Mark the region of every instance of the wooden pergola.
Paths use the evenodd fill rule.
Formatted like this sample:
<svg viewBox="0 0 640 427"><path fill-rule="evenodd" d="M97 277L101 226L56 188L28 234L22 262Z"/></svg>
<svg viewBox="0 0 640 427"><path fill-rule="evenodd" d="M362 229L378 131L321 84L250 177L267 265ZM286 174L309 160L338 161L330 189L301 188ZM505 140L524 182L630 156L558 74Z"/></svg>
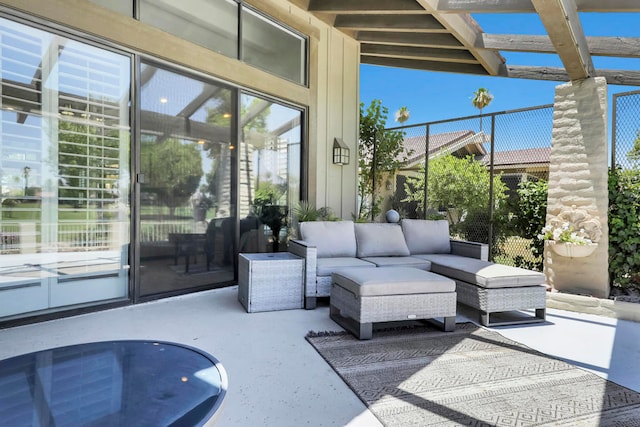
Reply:
<svg viewBox="0 0 640 427"><path fill-rule="evenodd" d="M360 42L361 52L361 63L412 69L556 81L575 81L593 77L604 77L608 84L636 86L640 85L640 70L595 69L591 56L606 56L628 58L640 58L640 38L616 37L586 37L580 21L579 12L640 12L640 1L634 0L288 0ZM501 13L508 20L508 14L536 13L546 29L546 35L486 34L470 14ZM500 52L557 53L565 68L538 66L517 66L507 64Z"/></svg>

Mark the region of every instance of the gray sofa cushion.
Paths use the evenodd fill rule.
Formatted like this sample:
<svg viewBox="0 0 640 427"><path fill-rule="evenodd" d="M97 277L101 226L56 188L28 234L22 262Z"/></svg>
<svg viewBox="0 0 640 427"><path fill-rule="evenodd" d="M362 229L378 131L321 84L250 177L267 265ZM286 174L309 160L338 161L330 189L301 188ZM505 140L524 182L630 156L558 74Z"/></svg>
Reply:
<svg viewBox="0 0 640 427"><path fill-rule="evenodd" d="M411 267L416 268L427 271L430 271L431 263L427 260L422 259L414 257L367 257L362 259L379 267Z"/></svg>
<svg viewBox="0 0 640 427"><path fill-rule="evenodd" d="M477 259L448 254L434 254L432 255L421 255L417 257L431 261L431 271L435 273L442 274L453 279L459 280L486 288L498 288L532 286L536 286L545 283L546 279L544 274L526 269L510 266L503 265Z"/></svg>
<svg viewBox="0 0 640 427"><path fill-rule="evenodd" d="M354 223L357 246L357 257L362 258L368 257L401 256L410 256L401 227L397 224L377 223Z"/></svg>
<svg viewBox="0 0 640 427"><path fill-rule="evenodd" d="M455 292L455 282L451 279L418 269L396 267L398 268L349 269L339 270L332 274L332 282L357 295L365 296L398 295Z"/></svg>
<svg viewBox="0 0 640 427"><path fill-rule="evenodd" d="M356 257L356 244L353 221L312 221L300 223L300 229L301 239L317 248L317 258L338 257Z"/></svg>
<svg viewBox="0 0 640 427"><path fill-rule="evenodd" d="M417 254L422 254L443 253L447 254L451 252L449 229L449 225L447 220L430 220L408 219L403 219L401 223L402 230L406 239L406 243L412 255Z"/></svg>
<svg viewBox="0 0 640 427"><path fill-rule="evenodd" d="M375 265L369 262L353 257L332 257L330 258L318 258L316 272L317 276L330 276L335 270L343 268L361 267L368 268L375 268Z"/></svg>

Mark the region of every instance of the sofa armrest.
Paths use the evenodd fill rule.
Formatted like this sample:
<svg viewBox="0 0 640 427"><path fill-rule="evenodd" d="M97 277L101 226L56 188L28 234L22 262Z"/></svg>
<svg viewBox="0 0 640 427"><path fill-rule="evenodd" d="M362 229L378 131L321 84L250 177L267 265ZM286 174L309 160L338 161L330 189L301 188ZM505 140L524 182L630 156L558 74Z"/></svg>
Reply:
<svg viewBox="0 0 640 427"><path fill-rule="evenodd" d="M451 254L488 261L488 245L483 243L450 239L451 249Z"/></svg>
<svg viewBox="0 0 640 427"><path fill-rule="evenodd" d="M305 291L305 295L316 295L317 282L316 284L317 276L317 250L316 246L311 245L307 242L295 239L289 241L288 243L289 252L304 259L305 273L304 285Z"/></svg>

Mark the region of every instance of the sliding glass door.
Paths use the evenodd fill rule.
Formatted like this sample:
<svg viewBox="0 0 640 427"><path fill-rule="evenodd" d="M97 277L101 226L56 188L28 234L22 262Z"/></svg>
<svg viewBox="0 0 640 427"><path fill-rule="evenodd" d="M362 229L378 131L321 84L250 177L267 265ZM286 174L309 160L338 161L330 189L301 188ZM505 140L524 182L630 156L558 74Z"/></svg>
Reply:
<svg viewBox="0 0 640 427"><path fill-rule="evenodd" d="M0 18L1 119L0 124L0 318L26 313L48 311L57 308L128 298L129 191L130 101L130 57Z"/></svg>
<svg viewBox="0 0 640 427"><path fill-rule="evenodd" d="M234 130L237 91L229 88L164 69L150 63L142 63L141 74L140 208L140 295L144 296L234 281L234 248L236 219L233 183L236 147Z"/></svg>
<svg viewBox="0 0 640 427"><path fill-rule="evenodd" d="M286 251L288 238L294 226L293 209L300 201L301 172L302 111L282 104L269 99L248 94L242 94L241 99L239 168L239 189L240 235L239 252L271 252Z"/></svg>

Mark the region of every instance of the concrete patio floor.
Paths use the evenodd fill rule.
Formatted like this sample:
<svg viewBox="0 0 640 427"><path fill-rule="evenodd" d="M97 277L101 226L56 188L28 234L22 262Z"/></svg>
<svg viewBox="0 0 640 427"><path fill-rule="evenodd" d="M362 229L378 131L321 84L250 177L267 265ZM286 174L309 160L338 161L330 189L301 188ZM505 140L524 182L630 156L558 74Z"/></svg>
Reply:
<svg viewBox="0 0 640 427"><path fill-rule="evenodd" d="M220 360L228 374L229 388L222 410L216 418L216 425L224 427L263 426L381 426L377 420L307 342L304 338L308 331L340 331L340 327L328 318L328 306L321 306L314 310L292 310L247 314L237 299L237 287L234 286L74 317L0 330L0 359L47 348L87 342L120 339L147 339L178 342L207 351ZM507 337L550 355L556 356L634 390L640 391L640 323L566 311L549 309L546 323L530 325L492 328ZM458 322L469 321L472 314L463 307L459 307Z"/></svg>

